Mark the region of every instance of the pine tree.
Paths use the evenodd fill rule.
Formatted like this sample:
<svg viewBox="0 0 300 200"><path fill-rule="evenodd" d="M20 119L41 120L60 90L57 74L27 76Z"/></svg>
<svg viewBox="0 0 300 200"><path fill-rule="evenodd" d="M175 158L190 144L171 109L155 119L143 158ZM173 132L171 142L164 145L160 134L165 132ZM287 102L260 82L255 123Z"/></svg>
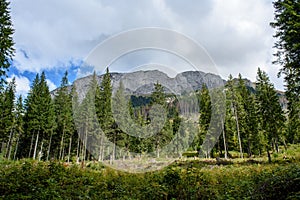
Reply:
<svg viewBox="0 0 300 200"><path fill-rule="evenodd" d="M241 158L243 158L242 138L242 134L241 134L244 130L243 124L245 115L244 108L241 102L242 101L242 97L240 95L237 91L235 83L233 79L232 75L230 75L228 80L226 84L226 97L230 104L229 104L231 115L235 121L235 127L236 133L235 132L234 139L235 141L235 135L236 135L237 137L240 155Z"/></svg>
<svg viewBox="0 0 300 200"><path fill-rule="evenodd" d="M0 0L0 50L1 48L0 55L0 93L1 93L4 87L3 87L6 82L5 79L6 78L6 74L11 64L10 64L15 51L13 47L14 43L13 40L13 36L14 30L12 26L11 19L10 15L9 2L5 0Z"/></svg>
<svg viewBox="0 0 300 200"><path fill-rule="evenodd" d="M165 112L167 107L166 106L166 96L164 92L163 86L157 82L158 83L154 84L154 91L151 95L151 102L150 104L153 110L154 106L153 108L154 105L159 105L163 107L164 110L163 111L159 110L160 111L156 110L155 109L153 118L151 120L154 130L153 130L155 135L153 139L154 139L154 143L156 151L156 157L159 158L160 156L160 151L162 147L166 141L168 135L166 132L165 125L164 128L162 130L158 130L161 128L157 126L159 122L157 121L161 120L161 112Z"/></svg>
<svg viewBox="0 0 300 200"><path fill-rule="evenodd" d="M17 100L15 108L16 108L15 115L16 120L15 121L15 130L17 134L15 143L14 148L14 153L13 158L15 161L18 151L19 143L20 137L21 139L23 132L24 134L24 118L25 112L23 103L23 99L22 96L19 96L19 98Z"/></svg>
<svg viewBox="0 0 300 200"><path fill-rule="evenodd" d="M14 132L15 120L14 112L15 106L15 96L16 88L15 79L14 77L5 90L1 100L1 111L0 132L0 142L2 142L2 144L6 144L6 152L5 150L6 155L5 155L7 158L11 147Z"/></svg>
<svg viewBox="0 0 300 200"><path fill-rule="evenodd" d="M44 157L46 151L43 145L49 143L51 136L51 132L53 130L55 123L55 118L53 110L53 104L48 86L46 81L46 77L44 71L40 76L37 74L34 80L27 98L25 101L25 130L26 134L23 135L20 147L22 147L21 154L20 156L25 157L32 157L34 159ZM27 156L25 154L27 151Z"/></svg>
<svg viewBox="0 0 300 200"><path fill-rule="evenodd" d="M112 108L115 121L116 124L114 126L119 136L117 142L118 146L123 147L125 151L125 155L123 157L125 159L126 155L130 157L130 147L133 134L137 134L135 133L137 132L133 133L135 124L131 117L130 112L132 112L130 105L131 104L127 102L126 97L124 86L122 82L120 82L120 85L113 98L112 104Z"/></svg>
<svg viewBox="0 0 300 200"><path fill-rule="evenodd" d="M238 83L237 90L241 98L240 99L240 105L241 103L245 113L244 118L243 125L244 133L243 131L244 139L244 146L247 146L248 154L250 157L252 154L253 150L258 150L256 149L260 147L259 141L259 136L257 126L258 128L256 106L255 102L255 98L254 94L251 94L250 90L246 88L245 82L242 77L239 73L238 79Z"/></svg>
<svg viewBox="0 0 300 200"><path fill-rule="evenodd" d="M294 143L300 141L300 80L300 68L299 66L300 60L300 1L299 0L277 0L272 4L274 4L275 12L274 22L271 23L271 26L276 30L276 34L273 36L278 39L274 46L277 51L274 55L278 58L274 63L282 65L279 75L284 75L284 79L286 84L286 94L288 101L289 118L288 129L288 136L289 142Z"/></svg>
<svg viewBox="0 0 300 200"><path fill-rule="evenodd" d="M267 150L269 157L269 162L271 159L269 152L272 146L278 153L279 137L283 131L283 127L285 118L284 118L282 109L280 105L279 100L274 87L271 83L266 73L258 68L256 85L257 93L256 97L258 105L258 112L260 116L260 124L261 130L265 135L267 139L268 143L266 145Z"/></svg>
<svg viewBox="0 0 300 200"><path fill-rule="evenodd" d="M110 148L111 152L110 156L112 161L115 159L116 142L117 138L117 134L114 130L114 120L112 114L111 101L112 103L112 88L110 75L108 67L100 85L99 91L99 95L97 95L95 100L97 112L98 119L101 129L113 145L112 147L107 147Z"/></svg>
<svg viewBox="0 0 300 200"><path fill-rule="evenodd" d="M203 142L206 136L209 134L208 131L211 119L212 108L210 94L208 89L206 85L204 83L200 92L199 99L199 110L200 114L199 119L199 135L197 139L198 146L197 149L199 152L199 149ZM206 149L202 149L201 150L205 152L206 157L210 156L209 152L206 151Z"/></svg>
<svg viewBox="0 0 300 200"><path fill-rule="evenodd" d="M60 87L57 92L54 99L56 117L57 119L57 127L56 132L58 137L60 137L59 146L59 159L64 159L65 155L68 154L68 162L70 158L69 151L67 153L67 148L65 148L69 145L69 141L73 142L72 141L73 134L74 132L74 128L72 112L72 101L70 93L68 87L69 83L68 82L68 72L66 71L62 79Z"/></svg>
<svg viewBox="0 0 300 200"><path fill-rule="evenodd" d="M100 120L97 115L97 109L100 109L97 105L97 98L96 89L98 86L96 74L94 73L87 92L84 98L79 106L78 111L80 113L74 113L77 117L75 115L75 120L77 120L77 127L81 142L79 142L80 148L79 154L82 161L89 159L96 155L99 155L99 149L98 138L101 134L100 128L99 121Z"/></svg>

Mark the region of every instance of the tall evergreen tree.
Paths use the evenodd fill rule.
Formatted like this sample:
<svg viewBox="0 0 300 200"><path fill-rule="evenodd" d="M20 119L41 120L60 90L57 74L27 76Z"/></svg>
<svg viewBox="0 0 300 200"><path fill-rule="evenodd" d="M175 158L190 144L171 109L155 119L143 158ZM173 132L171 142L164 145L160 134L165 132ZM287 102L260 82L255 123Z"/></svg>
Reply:
<svg viewBox="0 0 300 200"><path fill-rule="evenodd" d="M112 109L111 105L112 101L112 90L111 79L109 71L109 69L107 68L102 81L100 85L100 88L96 89L96 100L95 98L96 110L98 118L98 119L101 129L109 140L113 143L113 147L109 147L107 148L112 148L111 155L110 153L111 159L112 160L114 160L116 147L117 134L114 130L114 120L112 114Z"/></svg>
<svg viewBox="0 0 300 200"><path fill-rule="evenodd" d="M243 131L244 138L243 145L247 147L248 155L251 156L253 151L255 150L257 151L260 145L259 142L260 141L257 126L258 128L257 118L257 114L254 94L251 94L250 90L246 87L245 82L242 77L240 73L238 77L238 82L237 91L239 94L241 98L240 99L241 101L239 102L244 110L245 114L244 116L243 127L244 133Z"/></svg>
<svg viewBox="0 0 300 200"><path fill-rule="evenodd" d="M13 41L13 37L14 29L13 30L10 14L9 4L11 4L6 0L0 0L0 94L4 87L3 86L6 81L5 80L7 74L6 74L10 66L10 63L15 51L13 47L14 43Z"/></svg>
<svg viewBox="0 0 300 200"><path fill-rule="evenodd" d="M15 125L15 130L17 135L15 139L14 152L13 158L15 161L18 152L20 137L21 139L23 132L24 134L24 118L25 112L23 103L23 99L22 96L19 96L18 100L17 98L15 115L16 120Z"/></svg>
<svg viewBox="0 0 300 200"><path fill-rule="evenodd" d="M245 113L243 105L241 102L242 100L242 98L238 92L234 81L232 75L230 75L228 80L226 84L226 90L227 92L226 97L229 101L230 102L229 107L230 105L230 112L232 112L232 116L235 121L235 123L236 131L234 135L234 141L237 136L239 150L240 154L240 157L243 158L242 138L242 134L244 131L244 121Z"/></svg>
<svg viewBox="0 0 300 200"><path fill-rule="evenodd" d="M9 150L11 146L11 143L13 135L15 123L14 108L15 110L15 96L16 88L15 79L14 77L5 90L1 100L1 111L0 115L1 119L0 124L0 142L1 142L7 146L6 150ZM8 152L9 151L6 151L6 157Z"/></svg>
<svg viewBox="0 0 300 200"><path fill-rule="evenodd" d="M212 108L209 90L205 84L203 84L199 95L199 110L200 114L199 119L199 135L197 139L197 150L201 150L199 149L203 142L206 135L209 134L208 131L211 119ZM205 149L201 149L206 153L205 154L206 156L210 156L209 153L210 152L205 152Z"/></svg>
<svg viewBox="0 0 300 200"><path fill-rule="evenodd" d="M50 139L51 135L51 131L55 124L55 118L53 110L53 104L48 86L46 81L46 77L44 71L40 76L37 74L34 80L27 98L25 102L25 111L26 109L25 118L25 124L26 134L23 135L22 140L22 147L21 156L26 158L25 152L27 152L27 156L34 159L38 158L40 159L44 156L46 151L44 145L48 143Z"/></svg>
<svg viewBox="0 0 300 200"><path fill-rule="evenodd" d="M266 145L269 157L269 161L271 161L269 151L271 147L278 152L279 138L280 134L282 134L283 130L284 120L285 120L282 109L280 105L279 100L274 87L270 82L269 78L266 73L258 68L256 85L257 93L258 112L260 116L260 124L261 130L265 135L267 139L268 143Z"/></svg>
<svg viewBox="0 0 300 200"><path fill-rule="evenodd" d="M274 22L271 23L271 26L276 30L276 34L273 36L278 39L274 46L277 51L274 55L277 57L276 64L280 64L282 67L280 71L279 75L284 75L284 79L286 84L286 94L288 101L289 119L288 128L289 142L300 142L300 77L300 68L299 66L300 60L300 0L277 0L272 4L274 4L275 12Z"/></svg>
<svg viewBox="0 0 300 200"><path fill-rule="evenodd" d="M67 147L72 140L74 131L74 128L72 112L72 101L69 89L68 88L69 83L68 80L68 72L66 71L61 81L61 84L54 99L56 117L57 119L57 127L56 132L58 137L60 138L58 147L57 152L58 150L58 159L63 159L68 153L68 161L70 156Z"/></svg>
<svg viewBox="0 0 300 200"><path fill-rule="evenodd" d="M156 124L158 120L156 119L161 119L161 112L165 112L167 108L166 103L166 96L162 85L157 82L158 83L154 84L154 91L151 95L151 100L150 104L153 110L154 106L153 108L154 105L158 105L162 106L164 110L163 111L159 110L161 111L156 110L152 119L151 119L154 130L155 129L154 133L155 135L153 139L154 139L154 143L156 151L156 157L159 158L161 149L166 141L167 141L169 135L168 135L166 127L170 127L169 126L165 126L170 121L168 119L161 130L157 130L161 128L157 126L159 124Z"/></svg>

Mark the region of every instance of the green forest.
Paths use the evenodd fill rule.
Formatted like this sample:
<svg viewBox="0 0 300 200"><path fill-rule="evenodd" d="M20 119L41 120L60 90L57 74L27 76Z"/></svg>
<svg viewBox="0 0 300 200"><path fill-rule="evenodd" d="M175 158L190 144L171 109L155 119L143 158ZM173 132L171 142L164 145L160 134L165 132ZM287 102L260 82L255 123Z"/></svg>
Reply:
<svg viewBox="0 0 300 200"><path fill-rule="evenodd" d="M273 3L275 9L274 21L269 24L277 31L274 36L277 40L274 46L276 59L273 63L282 66L277 75L284 77L285 85L284 97L287 101L287 106L280 100L281 96L274 86L266 72L258 68L255 83L255 88L249 87L241 74L237 78L229 74L222 92L216 88L210 89L204 83L200 90L180 96L186 103L196 98L198 117L196 127L193 121L181 116L182 107L177 96L165 92L163 85L158 82L154 83L154 90L150 95L140 96L130 95L127 102L125 89L122 81L114 94L108 67L101 83L97 83L97 73L93 75L84 99L80 99L75 86L69 84L67 70L61 78L61 86L54 91L49 90L44 72L37 74L26 97L17 95L15 78L7 82L7 74L14 56L13 25L10 18L9 1L0 0L0 79L0 188L0 198L9 199L193 199L300 199L300 31L300 2L296 0L278 0ZM160 150L172 140L176 140L176 144L170 147L169 151L177 155L178 159L171 165L159 171L133 174L112 169L102 164L122 160L134 162L141 158L135 154L147 155L151 154L158 162L169 156ZM221 92L226 98L224 104L224 120L219 123L221 132L218 138L211 136L211 142L216 143L209 153L202 146L205 139L212 132L209 128L212 118L212 108L219 104L211 99L214 92ZM150 137L141 138L126 134L129 130L133 130L137 136L147 132L146 126L159 120L148 116L155 104L167 110L165 122L158 133ZM191 144L187 150L181 151L185 143ZM117 147L124 151L116 151Z"/></svg>

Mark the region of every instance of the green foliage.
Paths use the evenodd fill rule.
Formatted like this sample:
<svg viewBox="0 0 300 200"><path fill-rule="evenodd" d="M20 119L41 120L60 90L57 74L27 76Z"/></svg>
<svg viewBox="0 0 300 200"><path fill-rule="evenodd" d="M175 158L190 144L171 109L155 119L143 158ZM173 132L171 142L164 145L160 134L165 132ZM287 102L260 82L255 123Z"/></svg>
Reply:
<svg viewBox="0 0 300 200"><path fill-rule="evenodd" d="M272 4L274 4L275 12L274 22L271 23L271 26L276 30L276 34L273 36L278 39L274 46L277 51L274 55L277 57L276 63L281 65L282 67L279 74L284 75L284 79L286 83L286 95L289 102L288 105L289 114L288 133L288 138L289 142L299 142L300 138L300 80L300 70L299 66L300 60L300 16L300 0L277 0Z"/></svg>
<svg viewBox="0 0 300 200"><path fill-rule="evenodd" d="M5 90L3 94L0 94L0 111L1 109L0 118L0 142L6 142L8 141L10 132L14 129L15 121L14 109L15 107L15 95L16 85L14 77L13 79Z"/></svg>
<svg viewBox="0 0 300 200"><path fill-rule="evenodd" d="M256 87L257 85L257 99L259 119L261 131L263 132L268 141L267 146L268 150L272 146L278 153L279 138L283 131L285 118L281 107L279 103L279 100L274 87L271 83L266 73L258 69Z"/></svg>
<svg viewBox="0 0 300 200"><path fill-rule="evenodd" d="M205 137L208 133L208 129L210 124L212 112L212 108L210 94L208 89L206 85L202 85L202 88L199 95L199 110L200 114L199 119L199 134L197 140L197 149L198 151L203 142Z"/></svg>
<svg viewBox="0 0 300 200"><path fill-rule="evenodd" d="M11 3L6 0L0 0L0 25L1 23L0 30L0 50L1 48L0 55L0 93L1 93L3 89L3 85L6 83L5 79L7 74L6 74L11 64L11 61L15 51L13 47L14 43L13 41L13 37L14 29L13 30L10 14L9 4Z"/></svg>
<svg viewBox="0 0 300 200"><path fill-rule="evenodd" d="M288 165L284 164L239 164L217 165L213 162L187 161L185 162L179 161L160 171L141 174L131 174L120 172L91 163L84 170L78 165L69 165L53 162L41 162L26 160L21 160L17 162L0 161L0 198L3 199L275 199L296 198L299 194L300 167L298 163Z"/></svg>

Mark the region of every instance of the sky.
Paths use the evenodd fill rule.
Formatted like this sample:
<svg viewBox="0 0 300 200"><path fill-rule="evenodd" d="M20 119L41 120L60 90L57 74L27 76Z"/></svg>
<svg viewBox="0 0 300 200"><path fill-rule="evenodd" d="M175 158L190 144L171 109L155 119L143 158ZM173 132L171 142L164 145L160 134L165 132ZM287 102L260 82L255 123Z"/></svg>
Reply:
<svg viewBox="0 0 300 200"><path fill-rule="evenodd" d="M64 72L68 70L70 83L77 77L81 64L98 44L115 35L125 31L146 27L154 27L176 31L192 39L204 48L214 62L221 77L225 79L231 74L236 78L239 72L246 78L255 81L258 66L268 73L276 88L280 90L284 90L282 78L276 78L280 67L272 64L274 49L272 49L275 40L272 36L275 31L268 25L273 19L273 10L272 0L251 0L247 1L239 0L204 0L200 1L166 0L132 0L122 1L100 0L25 0L15 0L10 3L12 21L15 31L13 36L16 51L13 63L9 73L9 78L16 77L18 94L26 95L30 88L31 82L37 73L45 71L48 84L51 90L59 86ZM162 65L174 66L179 71L190 70L187 66L172 55L157 51L153 52L145 50L121 58L111 65L111 71L131 71L149 63L158 63Z"/></svg>

